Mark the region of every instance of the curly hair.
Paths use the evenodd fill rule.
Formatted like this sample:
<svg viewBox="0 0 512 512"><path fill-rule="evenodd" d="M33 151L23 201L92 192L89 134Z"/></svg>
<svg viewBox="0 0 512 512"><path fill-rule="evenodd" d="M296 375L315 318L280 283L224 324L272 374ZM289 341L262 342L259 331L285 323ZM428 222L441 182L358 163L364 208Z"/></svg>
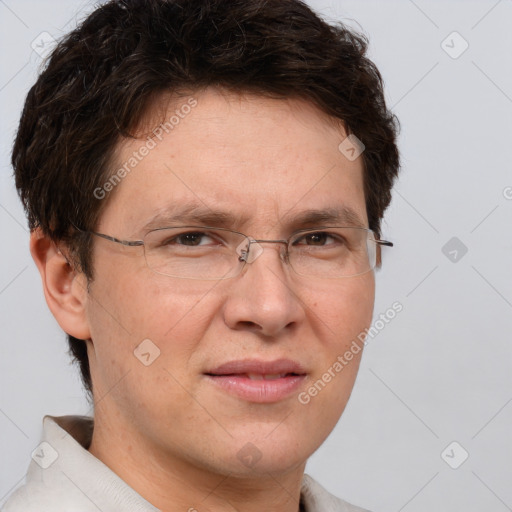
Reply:
<svg viewBox="0 0 512 512"><path fill-rule="evenodd" d="M90 236L75 229L94 230L108 199L102 200L92 192L111 176L114 151L123 137L131 137L143 121L152 103L163 94L196 91L212 86L220 86L235 92L246 92L278 98L296 97L309 101L330 116L342 120L347 130L363 142L364 190L369 226L379 237L381 219L391 200L391 190L399 169L399 154L396 142L399 125L398 120L386 107L382 77L374 63L367 56L368 39L340 23L330 25L299 0L112 0L97 9L58 43L26 99L12 153L16 186L26 211L30 229L39 228L52 239L66 244L77 268L91 281L93 277ZM86 390L93 394L85 341L68 336L71 355L78 361Z"/></svg>

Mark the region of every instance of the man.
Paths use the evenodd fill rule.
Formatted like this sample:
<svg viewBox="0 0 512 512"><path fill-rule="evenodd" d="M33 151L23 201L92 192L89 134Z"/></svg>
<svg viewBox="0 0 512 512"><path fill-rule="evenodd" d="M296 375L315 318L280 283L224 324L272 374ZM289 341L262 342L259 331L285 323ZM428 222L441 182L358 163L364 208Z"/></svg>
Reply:
<svg viewBox="0 0 512 512"><path fill-rule="evenodd" d="M332 431L348 402L364 346L360 335L371 323L375 288L374 273L385 241L380 240L380 224L399 165L395 117L386 109L379 72L365 56L366 40L342 27L329 26L298 0L116 0L101 6L59 44L26 100L13 152L16 185L27 211L31 233L31 253L40 272L47 304L68 338L94 406L94 417L45 417L43 442L30 467L26 485L17 490L4 507L4 511L150 511L362 511L331 495L304 473L306 461Z"/></svg>

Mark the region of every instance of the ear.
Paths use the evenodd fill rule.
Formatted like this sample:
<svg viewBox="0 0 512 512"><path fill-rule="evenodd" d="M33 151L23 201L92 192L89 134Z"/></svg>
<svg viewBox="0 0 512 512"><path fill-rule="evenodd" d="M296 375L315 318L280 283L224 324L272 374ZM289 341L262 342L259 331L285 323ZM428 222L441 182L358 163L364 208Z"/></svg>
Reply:
<svg viewBox="0 0 512 512"><path fill-rule="evenodd" d="M30 248L31 254L41 275L44 293L49 308L60 326L66 333L79 339L86 340L91 337L87 320L86 309L88 296L87 289L87 280L84 274L76 272L56 244L38 228L32 231L30 239Z"/></svg>

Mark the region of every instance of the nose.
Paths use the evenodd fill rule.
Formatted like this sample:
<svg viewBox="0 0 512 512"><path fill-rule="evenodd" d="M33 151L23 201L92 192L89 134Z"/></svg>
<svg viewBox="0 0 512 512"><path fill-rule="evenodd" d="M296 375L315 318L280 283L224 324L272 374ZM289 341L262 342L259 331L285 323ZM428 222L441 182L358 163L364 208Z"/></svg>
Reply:
<svg viewBox="0 0 512 512"><path fill-rule="evenodd" d="M295 279L290 279L291 270L285 262L283 245L277 243L267 244L265 240L260 240L251 244L248 262L240 275L230 280L228 295L224 304L223 313L225 322L232 330L247 330L269 337L274 337L286 331L290 331L296 328L304 318L304 310L299 297L300 290Z"/></svg>

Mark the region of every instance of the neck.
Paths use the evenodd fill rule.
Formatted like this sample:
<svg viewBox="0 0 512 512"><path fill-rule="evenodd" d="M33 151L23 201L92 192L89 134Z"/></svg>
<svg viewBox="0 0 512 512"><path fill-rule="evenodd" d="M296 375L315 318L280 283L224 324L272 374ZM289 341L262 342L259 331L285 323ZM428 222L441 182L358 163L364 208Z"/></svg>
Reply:
<svg viewBox="0 0 512 512"><path fill-rule="evenodd" d="M246 512L276 511L283 512L300 512L300 490L305 467L305 462L285 472L273 473L268 472L256 475L238 474L227 471L215 471L213 464L200 466L193 461L150 445L128 427L116 429L95 417L94 430L89 452L106 465L133 489L151 504L164 512L204 512L208 511L223 512L241 511Z"/></svg>

